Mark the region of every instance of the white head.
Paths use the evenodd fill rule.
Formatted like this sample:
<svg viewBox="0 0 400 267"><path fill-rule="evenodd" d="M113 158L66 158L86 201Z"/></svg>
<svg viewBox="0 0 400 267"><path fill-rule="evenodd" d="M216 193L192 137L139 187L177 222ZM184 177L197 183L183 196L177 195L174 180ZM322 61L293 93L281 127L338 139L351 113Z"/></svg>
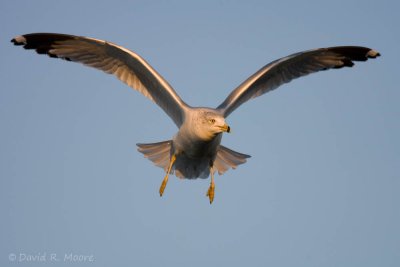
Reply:
<svg viewBox="0 0 400 267"><path fill-rule="evenodd" d="M230 132L230 127L226 124L225 119L220 113L214 110L202 108L202 109L197 110L196 115L193 119L193 123L191 126L198 137L203 140L211 140L219 134L225 132Z"/></svg>

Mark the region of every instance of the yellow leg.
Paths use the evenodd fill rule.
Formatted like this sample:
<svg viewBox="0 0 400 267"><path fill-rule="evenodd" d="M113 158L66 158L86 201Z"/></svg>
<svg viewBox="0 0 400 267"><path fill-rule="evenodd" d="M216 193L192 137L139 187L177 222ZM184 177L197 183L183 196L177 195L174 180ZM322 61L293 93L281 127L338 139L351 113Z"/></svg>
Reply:
<svg viewBox="0 0 400 267"><path fill-rule="evenodd" d="M176 159L176 158L175 154L173 154L170 160L169 166L166 174L163 180L159 190L160 196L160 198L163 194L165 188L168 181L169 174L174 163Z"/></svg>
<svg viewBox="0 0 400 267"><path fill-rule="evenodd" d="M209 188L207 192L207 196L209 197L210 203L211 205L214 199L215 189L214 176L213 167L210 167L211 180Z"/></svg>

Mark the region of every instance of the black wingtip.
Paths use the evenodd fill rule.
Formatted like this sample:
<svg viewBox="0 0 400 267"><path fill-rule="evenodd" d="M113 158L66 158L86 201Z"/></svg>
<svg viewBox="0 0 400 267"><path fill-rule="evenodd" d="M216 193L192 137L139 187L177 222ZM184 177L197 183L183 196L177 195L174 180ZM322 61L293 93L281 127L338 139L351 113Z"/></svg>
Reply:
<svg viewBox="0 0 400 267"><path fill-rule="evenodd" d="M366 57L369 58L376 58L381 56L381 54L377 51L373 49L371 49L367 52Z"/></svg>
<svg viewBox="0 0 400 267"><path fill-rule="evenodd" d="M365 47L355 46L341 46L339 47L333 47L329 49L331 51L340 55L344 56L352 61L366 61L370 58L375 58L380 56L379 52L373 49ZM343 66L347 66L346 64Z"/></svg>
<svg viewBox="0 0 400 267"><path fill-rule="evenodd" d="M21 36L17 36L12 39L11 40L11 41L14 45L21 46L26 44L26 40L24 36L20 35Z"/></svg>
<svg viewBox="0 0 400 267"><path fill-rule="evenodd" d="M52 53L51 50L55 42L76 38L73 36L64 34L44 33L34 33L30 34L26 34L17 36L10 40L15 46L23 46L24 49L30 49L34 50L39 54L46 54L53 58L60 58L71 62L71 59L67 57L60 57Z"/></svg>
<svg viewBox="0 0 400 267"><path fill-rule="evenodd" d="M347 58L346 57L343 61L343 66L346 67L353 67L354 65L354 64L351 59Z"/></svg>

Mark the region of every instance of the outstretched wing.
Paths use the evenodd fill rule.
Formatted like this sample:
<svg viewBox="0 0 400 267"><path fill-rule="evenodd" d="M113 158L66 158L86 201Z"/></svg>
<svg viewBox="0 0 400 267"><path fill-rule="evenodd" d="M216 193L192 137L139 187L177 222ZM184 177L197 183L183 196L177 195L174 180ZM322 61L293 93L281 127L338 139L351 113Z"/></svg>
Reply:
<svg viewBox="0 0 400 267"><path fill-rule="evenodd" d="M369 58L375 58L381 55L376 51L366 47L350 46L340 46L342 47L321 48L297 53L274 61L265 66L250 77L235 89L231 93L217 108L227 117L233 111L245 102L277 88L282 84L287 83L296 78L320 71L335 68L350 67L354 65L353 61L365 61Z"/></svg>
<svg viewBox="0 0 400 267"><path fill-rule="evenodd" d="M184 112L184 108L187 106L165 79L154 70L145 60L135 53L125 48L109 42L92 38L53 33L33 33L15 37L10 41L17 45L23 45L25 49L35 49L38 54L46 54L52 57L61 58L69 61L78 62L88 66L93 67L113 75L126 84L144 95L160 106L172 119L178 127L182 124Z"/></svg>

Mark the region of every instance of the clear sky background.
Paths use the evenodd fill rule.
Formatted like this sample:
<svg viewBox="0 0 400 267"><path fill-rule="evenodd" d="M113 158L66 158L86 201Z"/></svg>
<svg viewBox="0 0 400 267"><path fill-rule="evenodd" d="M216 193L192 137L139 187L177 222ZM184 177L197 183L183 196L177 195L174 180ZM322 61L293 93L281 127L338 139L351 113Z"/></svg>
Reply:
<svg viewBox="0 0 400 267"><path fill-rule="evenodd" d="M63 260L65 255L93 255L95 262L77 263L73 266L400 266L400 145L399 43L400 7L397 1L209 1L0 1L1 43L0 84L0 266L71 266L71 262ZM60 32L105 39L124 46L138 53L166 78L186 102L194 106L216 106L241 82L265 64L292 53L313 48L340 45L358 45L371 47L381 52L382 58L357 64L354 68L317 73L295 81L245 104L227 119L234 133L224 135L223 145L253 156L247 163L216 178L216 198L211 206L205 196L210 180L180 180L172 175L162 199L157 192L165 173L136 151L136 143L169 140L178 129L160 108L113 77L77 64L51 59L12 45L9 40L16 35L32 32ZM28 262L18 258L22 255L46 255L46 262ZM59 262L50 262L50 254L56 254Z"/></svg>

